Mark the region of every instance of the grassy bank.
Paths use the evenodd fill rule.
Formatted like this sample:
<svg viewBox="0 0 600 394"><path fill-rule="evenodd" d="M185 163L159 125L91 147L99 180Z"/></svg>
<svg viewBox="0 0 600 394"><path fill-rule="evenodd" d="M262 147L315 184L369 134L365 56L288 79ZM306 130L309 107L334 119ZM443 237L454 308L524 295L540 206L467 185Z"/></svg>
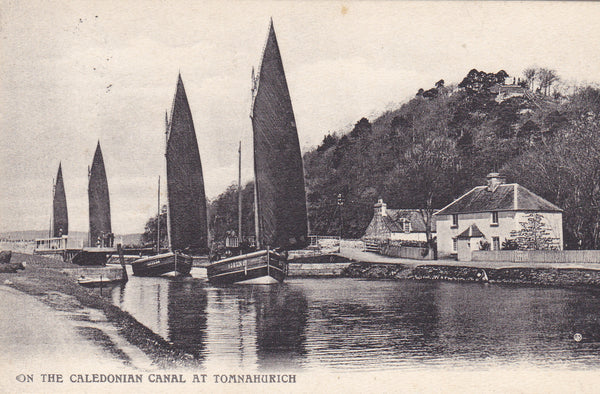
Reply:
<svg viewBox="0 0 600 394"><path fill-rule="evenodd" d="M60 271L66 268L75 268L72 264L40 256L14 253L11 262L27 262L27 269L14 274L0 273L0 283L8 284L19 291L35 296L47 304L58 310L76 310L79 306L97 309L103 312L106 317L118 330L120 335L127 339L127 341L136 346L149 356L153 362L161 368L200 367L199 363L195 362L193 356L172 345L133 318L130 314L113 305L110 300L100 296L98 290L87 289L79 285L74 278ZM60 293L69 297L76 302L64 302L60 304L56 302L55 293Z"/></svg>

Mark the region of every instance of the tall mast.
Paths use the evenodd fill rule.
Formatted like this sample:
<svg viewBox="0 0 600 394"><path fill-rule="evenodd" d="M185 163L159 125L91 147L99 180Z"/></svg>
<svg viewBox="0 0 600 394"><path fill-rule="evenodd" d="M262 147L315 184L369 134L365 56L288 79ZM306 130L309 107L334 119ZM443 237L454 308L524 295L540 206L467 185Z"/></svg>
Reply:
<svg viewBox="0 0 600 394"><path fill-rule="evenodd" d="M88 246L90 247L94 246L92 245L91 236L91 231L88 227ZM91 173L91 169L89 165L88 166L88 183L90 178ZM88 186L88 194L89 192L89 184Z"/></svg>
<svg viewBox="0 0 600 394"><path fill-rule="evenodd" d="M52 208L52 213L50 217L49 230L49 238L52 238L53 236L53 226L54 206L54 200L56 189L54 178L53 177L52 184L52 199L53 203Z"/></svg>
<svg viewBox="0 0 600 394"><path fill-rule="evenodd" d="M253 154L254 167L255 171L254 182L254 211L255 233L255 246L258 251L261 247L260 238L259 212L258 197L258 188L256 176L256 149L254 149ZM252 83L251 88L252 102L251 107L250 118L253 119L254 115L254 101L256 97L258 79L255 75L254 67L253 66L251 75ZM254 136L254 132L253 135L253 144L255 147Z"/></svg>
<svg viewBox="0 0 600 394"><path fill-rule="evenodd" d="M160 254L160 216L161 212L160 207L160 176L159 174L158 181L158 190L157 197L158 203L157 212L158 210L157 219L157 244L156 242L157 248L157 254Z"/></svg>
<svg viewBox="0 0 600 394"><path fill-rule="evenodd" d="M241 139L239 143L238 156L238 243L241 247L242 239L242 195L241 172Z"/></svg>
<svg viewBox="0 0 600 394"><path fill-rule="evenodd" d="M167 202L167 230L168 248L170 252L172 248L171 245L172 245L171 240L170 222L171 220L169 204ZM167 149L169 133L169 126L168 111L165 111L165 127L166 125L165 134L165 164L166 166L167 158ZM168 182L168 177L167 180L167 192L169 187Z"/></svg>

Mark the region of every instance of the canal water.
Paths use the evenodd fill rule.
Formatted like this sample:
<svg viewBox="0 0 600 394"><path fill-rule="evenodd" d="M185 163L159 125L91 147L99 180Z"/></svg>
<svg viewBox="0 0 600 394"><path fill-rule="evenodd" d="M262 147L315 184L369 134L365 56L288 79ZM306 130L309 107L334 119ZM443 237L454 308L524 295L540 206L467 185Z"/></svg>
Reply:
<svg viewBox="0 0 600 394"><path fill-rule="evenodd" d="M344 278L326 279L288 279L281 285L214 287L207 282L205 269L193 268L191 278L140 278L132 276L127 284L115 288L111 294L114 304L129 312L139 321L170 342L185 349L205 367L220 366L257 370L314 370L318 369L367 371L378 370L449 367L484 368L515 365L584 369L600 367L600 290L434 281L417 281L365 280Z"/></svg>

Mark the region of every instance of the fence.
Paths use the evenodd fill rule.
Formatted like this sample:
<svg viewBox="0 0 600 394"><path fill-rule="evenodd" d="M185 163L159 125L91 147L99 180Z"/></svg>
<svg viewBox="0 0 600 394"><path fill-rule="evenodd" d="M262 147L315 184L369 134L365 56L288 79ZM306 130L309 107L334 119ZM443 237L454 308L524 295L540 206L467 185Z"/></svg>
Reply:
<svg viewBox="0 0 600 394"><path fill-rule="evenodd" d="M365 246L365 242L363 240L359 239L342 239L340 242L340 248L349 249L355 249L364 250Z"/></svg>
<svg viewBox="0 0 600 394"><path fill-rule="evenodd" d="M66 235L61 237L50 238L42 239L35 239L36 244L35 249L37 251L67 250L67 241L68 239Z"/></svg>
<svg viewBox="0 0 600 394"><path fill-rule="evenodd" d="M416 241L395 241L375 239L365 239L364 244L365 246L363 250L366 251L373 252L392 257L396 257L420 260L434 260L435 258L433 251L431 251L426 247L424 242ZM407 242L410 245L406 245Z"/></svg>
<svg viewBox="0 0 600 394"><path fill-rule="evenodd" d="M364 244L364 251L371 252L380 253L381 248L380 250L381 241L377 240L367 239L365 239Z"/></svg>
<svg viewBox="0 0 600 394"><path fill-rule="evenodd" d="M434 260L434 253L427 248L404 246L399 246L391 244L383 244L380 248L380 253L387 256L404 258L422 260Z"/></svg>
<svg viewBox="0 0 600 394"><path fill-rule="evenodd" d="M308 248L313 250L317 250L323 253L330 253L339 252L340 244L340 236L329 236L309 235L310 244Z"/></svg>
<svg viewBox="0 0 600 394"><path fill-rule="evenodd" d="M600 263L600 250L571 250L565 251L549 250L545 251L541 250L533 251L504 250L498 251L472 251L472 261L487 261L510 262L533 262L556 263Z"/></svg>

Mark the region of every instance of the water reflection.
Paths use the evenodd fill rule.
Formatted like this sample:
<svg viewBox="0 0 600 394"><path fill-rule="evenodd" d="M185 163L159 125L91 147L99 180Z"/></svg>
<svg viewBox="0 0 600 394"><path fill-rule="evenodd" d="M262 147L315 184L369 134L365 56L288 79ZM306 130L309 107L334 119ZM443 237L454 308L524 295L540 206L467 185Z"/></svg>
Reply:
<svg viewBox="0 0 600 394"><path fill-rule="evenodd" d="M570 289L514 286L516 285L487 285L470 283L457 286L453 283L440 282L436 294L436 302L440 311L440 327L443 327L443 335L439 340L445 344L443 356L475 361L475 364L495 365L502 363L522 362L546 365L551 364L568 365L572 364L587 365L598 363L594 354L598 347L599 327L596 321L600 306L597 292ZM577 332L584 332L585 343L578 343L572 337Z"/></svg>
<svg viewBox="0 0 600 394"><path fill-rule="evenodd" d="M205 338L207 330L207 296L206 291L193 280L185 280L179 281L169 280L168 301L167 307L168 313L168 323L169 341L177 344L184 345L186 349L198 359L202 359L204 355Z"/></svg>
<svg viewBox="0 0 600 394"><path fill-rule="evenodd" d="M201 286L198 280L191 278L168 279L164 278L134 278L126 284L114 290L112 295L114 303L124 310L130 312L137 320L168 341L183 348L197 359L203 359L204 353L207 319L206 311L207 303L207 296L203 286Z"/></svg>
<svg viewBox="0 0 600 394"><path fill-rule="evenodd" d="M449 282L375 281L348 279L290 279L282 285L213 287L206 281L205 270L194 269L192 278L177 280L161 278L132 278L126 285L112 292L114 302L164 338L194 355L206 368L226 366L239 369L280 370L327 368L358 370L407 367L458 366L492 366L502 363L524 362L539 365L557 365L573 367L598 366L596 355L600 344L600 328L598 324L600 297L598 291ZM581 343L573 340L575 332L583 336Z"/></svg>
<svg viewBox="0 0 600 394"><path fill-rule="evenodd" d="M253 299L256 316L257 350L258 364L261 369L284 370L301 365L302 357L305 353L304 343L306 339L305 332L308 313L308 303L301 289L285 285L253 288L250 289L250 295Z"/></svg>

